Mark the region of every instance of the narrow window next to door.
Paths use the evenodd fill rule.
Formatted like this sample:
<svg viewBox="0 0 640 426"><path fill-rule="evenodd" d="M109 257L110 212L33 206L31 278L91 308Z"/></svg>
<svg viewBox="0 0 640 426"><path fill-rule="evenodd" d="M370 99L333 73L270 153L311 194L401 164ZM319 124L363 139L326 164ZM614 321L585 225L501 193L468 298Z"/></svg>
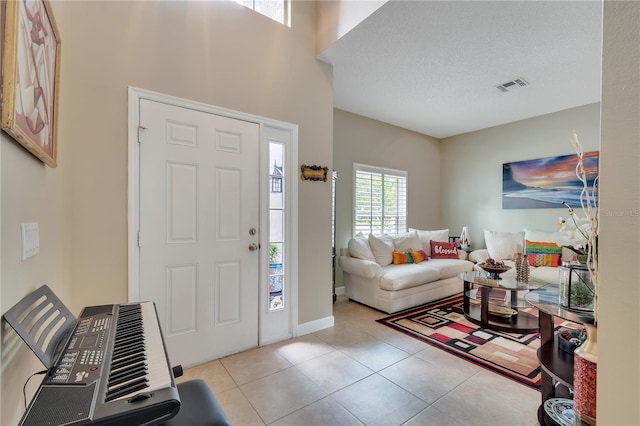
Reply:
<svg viewBox="0 0 640 426"><path fill-rule="evenodd" d="M270 214L269 223L269 251L268 255L269 267L269 310L271 311L284 308L285 300L285 274L284 276L285 260L284 252L285 246L285 237L284 233L285 225L285 192L284 155L285 145L281 143L273 141L269 143L269 157L271 166L270 177L270 186L269 209Z"/></svg>

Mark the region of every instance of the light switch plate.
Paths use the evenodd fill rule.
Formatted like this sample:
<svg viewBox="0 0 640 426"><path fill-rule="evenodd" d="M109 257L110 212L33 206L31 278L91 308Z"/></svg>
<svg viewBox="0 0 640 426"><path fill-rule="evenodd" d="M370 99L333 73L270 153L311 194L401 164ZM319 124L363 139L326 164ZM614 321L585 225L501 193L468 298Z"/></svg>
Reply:
<svg viewBox="0 0 640 426"><path fill-rule="evenodd" d="M27 223L25 224L21 224L22 244L22 255L21 260L24 261L33 256L39 253L39 228L38 223Z"/></svg>

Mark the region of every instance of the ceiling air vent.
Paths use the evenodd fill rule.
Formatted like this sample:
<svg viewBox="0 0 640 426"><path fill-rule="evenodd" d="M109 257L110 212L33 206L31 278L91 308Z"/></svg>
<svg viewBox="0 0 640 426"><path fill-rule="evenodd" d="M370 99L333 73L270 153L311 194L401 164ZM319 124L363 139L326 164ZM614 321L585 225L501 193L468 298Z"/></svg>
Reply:
<svg viewBox="0 0 640 426"><path fill-rule="evenodd" d="M529 85L529 84L524 78L520 77L518 78L507 82L500 85L496 86L499 90L503 92L507 92L514 89L518 87L523 87Z"/></svg>

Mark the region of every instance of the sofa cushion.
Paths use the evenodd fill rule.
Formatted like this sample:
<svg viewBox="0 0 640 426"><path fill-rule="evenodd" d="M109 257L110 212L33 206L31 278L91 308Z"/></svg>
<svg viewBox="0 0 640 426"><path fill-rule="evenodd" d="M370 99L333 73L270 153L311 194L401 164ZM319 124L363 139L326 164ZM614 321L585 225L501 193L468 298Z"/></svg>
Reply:
<svg viewBox="0 0 640 426"><path fill-rule="evenodd" d="M417 230L410 228L408 230L415 230L417 233L422 245L422 249L426 252L428 257L431 257L431 253L430 242L432 239L438 241L448 241L449 233L449 229L435 230Z"/></svg>
<svg viewBox="0 0 640 426"><path fill-rule="evenodd" d="M554 267L544 266L540 266L542 267L531 268L530 273L530 277L541 280L548 283L559 283L559 274L560 268Z"/></svg>
<svg viewBox="0 0 640 426"><path fill-rule="evenodd" d="M375 257L369 245L368 238L361 232L348 241L348 249L351 256L361 259L375 261Z"/></svg>
<svg viewBox="0 0 640 426"><path fill-rule="evenodd" d="M487 249L478 249L471 252L468 257L469 260L475 263L483 263L486 259L490 257Z"/></svg>
<svg viewBox="0 0 640 426"><path fill-rule="evenodd" d="M431 261L419 264L388 265L383 268L384 273L380 279L380 287L385 290L392 291L413 287L438 280L440 275L439 270L427 267L426 265L431 263Z"/></svg>
<svg viewBox="0 0 640 426"><path fill-rule="evenodd" d="M405 252L409 250L413 250L415 251L423 249L420 238L415 230L411 230L406 233L393 237L394 249L399 252Z"/></svg>
<svg viewBox="0 0 640 426"><path fill-rule="evenodd" d="M453 259L435 259L431 258L428 262L429 267L439 271L439 279L443 279L455 277L462 272L469 272L473 270L474 264L471 262L465 260Z"/></svg>
<svg viewBox="0 0 640 426"><path fill-rule="evenodd" d="M394 248L393 239L388 235L376 236L370 233L368 237L369 244L374 256L376 262L381 266L385 266L391 264L393 259L392 255Z"/></svg>
<svg viewBox="0 0 640 426"><path fill-rule="evenodd" d="M450 258L451 259L459 259L457 245L455 242L449 243L449 242L430 240L431 252L431 258L434 259Z"/></svg>
<svg viewBox="0 0 640 426"><path fill-rule="evenodd" d="M499 232L487 230L484 230L485 243L490 257L496 260L500 260L511 259L514 253L522 253L524 248L524 232Z"/></svg>

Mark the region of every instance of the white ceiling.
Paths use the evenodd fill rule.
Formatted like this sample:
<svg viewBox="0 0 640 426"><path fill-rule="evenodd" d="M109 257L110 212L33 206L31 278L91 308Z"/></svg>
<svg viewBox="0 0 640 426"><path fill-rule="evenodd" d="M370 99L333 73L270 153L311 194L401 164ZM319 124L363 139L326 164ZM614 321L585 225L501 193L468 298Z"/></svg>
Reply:
<svg viewBox="0 0 640 426"><path fill-rule="evenodd" d="M600 101L602 3L598 1L392 1L385 4L360 24L324 51L318 58L333 65L334 107L435 137L443 138ZM503 93L495 86L521 77L530 84Z"/></svg>

